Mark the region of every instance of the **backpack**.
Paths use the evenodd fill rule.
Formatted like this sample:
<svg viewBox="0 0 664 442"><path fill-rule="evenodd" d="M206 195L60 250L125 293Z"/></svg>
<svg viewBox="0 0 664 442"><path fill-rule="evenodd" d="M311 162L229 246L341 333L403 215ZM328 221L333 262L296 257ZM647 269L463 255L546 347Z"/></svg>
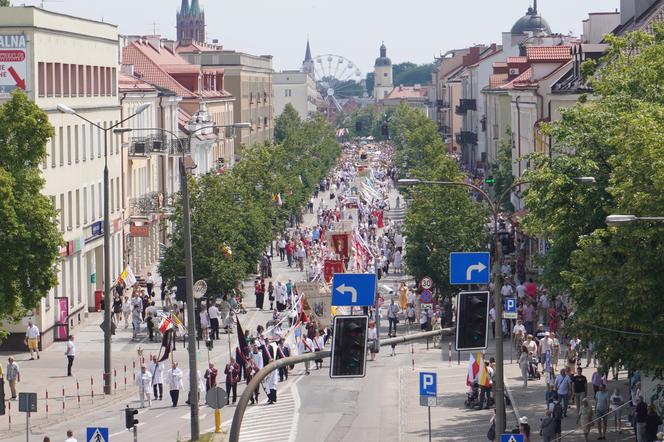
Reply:
<svg viewBox="0 0 664 442"><path fill-rule="evenodd" d="M562 420L563 412L562 406L559 402L554 405L554 406L552 415L555 420Z"/></svg>

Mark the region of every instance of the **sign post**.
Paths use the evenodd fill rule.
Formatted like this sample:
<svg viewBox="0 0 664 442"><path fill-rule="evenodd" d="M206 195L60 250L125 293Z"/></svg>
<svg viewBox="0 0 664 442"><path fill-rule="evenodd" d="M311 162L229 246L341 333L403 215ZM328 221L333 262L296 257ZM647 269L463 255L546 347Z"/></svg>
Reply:
<svg viewBox="0 0 664 442"><path fill-rule="evenodd" d="M215 433L221 433L221 408L226 405L227 401L227 393L221 387L215 386L209 390L206 394L206 404L211 408L215 409Z"/></svg>
<svg viewBox="0 0 664 442"><path fill-rule="evenodd" d="M420 405L428 407L428 428L429 442L432 440L431 427L431 406L437 406L437 374L434 372L420 372L419 382L420 390Z"/></svg>
<svg viewBox="0 0 664 442"><path fill-rule="evenodd" d="M19 412L26 412L26 441L29 442L30 416L30 412L37 412L37 393L19 393Z"/></svg>

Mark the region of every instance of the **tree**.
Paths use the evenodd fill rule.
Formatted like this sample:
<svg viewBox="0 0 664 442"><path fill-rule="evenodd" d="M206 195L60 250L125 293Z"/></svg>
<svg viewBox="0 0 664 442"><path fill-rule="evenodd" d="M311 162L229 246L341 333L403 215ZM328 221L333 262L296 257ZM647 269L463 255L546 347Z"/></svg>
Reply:
<svg viewBox="0 0 664 442"><path fill-rule="evenodd" d="M0 255L0 320L17 319L27 310L36 308L40 301L57 282L56 264L59 256L59 248L64 242L56 222L57 213L49 198L43 195L44 180L40 174L39 165L46 157L46 144L48 139L53 137L54 131L45 113L29 100L22 91L14 91L10 100L0 107L0 237L2 244Z"/></svg>
<svg viewBox="0 0 664 442"><path fill-rule="evenodd" d="M509 126L506 130L506 137L500 141L496 164L493 165L493 176L495 180L494 189L494 195L499 196L506 192L514 183L512 152L512 136L511 129ZM508 201L501 201L502 206L513 212L513 205Z"/></svg>
<svg viewBox="0 0 664 442"><path fill-rule="evenodd" d="M595 100L584 100L563 113L562 120L547 128L555 141L555 154L552 158L538 157L536 170L529 175L531 184L526 196L529 213L525 220L527 230L549 240L551 247L545 259L545 278L557 292L568 292L576 311L569 322L572 332L580 335L583 340L593 342L602 362L608 364L620 362L629 367L653 371L661 377L664 367L664 355L658 351L659 339L657 334L664 326L664 312L660 295L664 280L662 272L650 270L661 268L664 263L664 231L657 225L645 223L608 228L603 221L611 213L627 213L642 216L664 214L664 171L661 166L664 149L661 141L664 128L664 26L656 25L652 36L639 31L623 37L607 37L611 48L590 81L596 93ZM582 187L574 183L572 176L591 175L597 179L592 187Z"/></svg>
<svg viewBox="0 0 664 442"><path fill-rule="evenodd" d="M287 103L283 111L275 120L274 133L275 142L280 143L284 141L288 134L293 133L301 125L301 119L298 113L291 103Z"/></svg>
<svg viewBox="0 0 664 442"><path fill-rule="evenodd" d="M10 0L0 0L0 7L10 7L11 5L11 4Z"/></svg>
<svg viewBox="0 0 664 442"><path fill-rule="evenodd" d="M427 276L432 278L436 287L444 293L450 293L449 274L449 256L450 252L475 251L486 248L488 236L485 225L488 214L486 206L472 200L469 192L464 188L441 186L418 186L407 193L413 200L406 217L404 228L407 237L405 257L409 272L418 279ZM453 181L461 181L463 176L456 162L447 155L435 123L419 110L414 110L404 105L397 109L391 117L390 123L397 149L397 165L406 164L405 171L408 176L430 180Z"/></svg>

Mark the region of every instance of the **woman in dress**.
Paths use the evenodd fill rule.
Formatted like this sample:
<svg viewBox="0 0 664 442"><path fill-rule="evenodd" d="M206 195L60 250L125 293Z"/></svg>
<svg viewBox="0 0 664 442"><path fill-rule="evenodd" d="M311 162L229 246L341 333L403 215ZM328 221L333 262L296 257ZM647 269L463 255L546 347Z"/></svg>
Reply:
<svg viewBox="0 0 664 442"><path fill-rule="evenodd" d="M368 348L371 356L370 360L373 361L375 360L375 355L377 352L377 333L376 326L374 321L370 321L369 324L367 339L368 337Z"/></svg>

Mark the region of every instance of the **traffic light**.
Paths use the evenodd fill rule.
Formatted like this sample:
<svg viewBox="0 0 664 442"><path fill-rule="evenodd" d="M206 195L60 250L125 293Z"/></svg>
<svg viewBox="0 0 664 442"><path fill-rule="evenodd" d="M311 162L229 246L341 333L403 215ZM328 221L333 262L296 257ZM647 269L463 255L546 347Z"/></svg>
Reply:
<svg viewBox="0 0 664 442"><path fill-rule="evenodd" d="M364 377L366 372L367 334L368 316L336 316L334 320L333 342L332 343L330 373L330 378L341 378Z"/></svg>
<svg viewBox="0 0 664 442"><path fill-rule="evenodd" d="M462 292L457 295L457 301L456 347L457 351L487 349L489 306L489 291L482 292Z"/></svg>
<svg viewBox="0 0 664 442"><path fill-rule="evenodd" d="M176 289L177 287L176 295L176 299L177 301L186 302L187 299L186 294L187 296L186 281L186 277L182 276L180 276L176 278Z"/></svg>
<svg viewBox="0 0 664 442"><path fill-rule="evenodd" d="M489 176L489 177L484 180L484 181L488 186L492 186L494 185L496 181L493 176Z"/></svg>
<svg viewBox="0 0 664 442"><path fill-rule="evenodd" d="M131 408L128 405L125 410L125 425L127 429L131 429L139 423L138 419L134 418L134 416L138 414L138 410Z"/></svg>

